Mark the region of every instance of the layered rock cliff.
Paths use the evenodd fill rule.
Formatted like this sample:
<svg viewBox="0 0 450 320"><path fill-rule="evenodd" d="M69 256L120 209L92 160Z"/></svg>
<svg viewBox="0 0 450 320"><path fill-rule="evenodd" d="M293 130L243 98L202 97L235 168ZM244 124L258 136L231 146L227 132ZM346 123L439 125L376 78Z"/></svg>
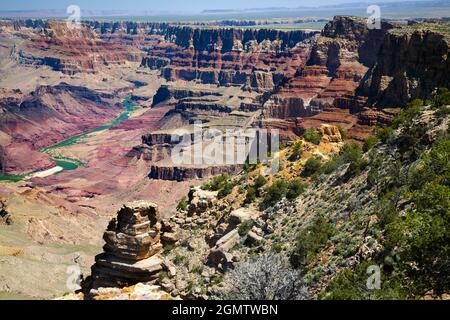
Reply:
<svg viewBox="0 0 450 320"><path fill-rule="evenodd" d="M179 79L190 81L195 80L209 84L246 86L257 91L263 91L273 89L274 85L280 82L289 70L293 71L302 60L302 52L294 49L299 43L314 36L317 32L293 31L288 32L264 29L256 30L226 29L206 29L187 27L169 26L164 35L165 40L153 48L142 62L141 66L157 69L161 68L163 77L170 81Z"/></svg>
<svg viewBox="0 0 450 320"><path fill-rule="evenodd" d="M96 289L104 287L122 287L134 285L140 282L151 282L156 280L162 268L163 261L158 254L162 251L162 245L160 242L160 232L161 228L160 217L158 207L154 204L143 201L139 201L127 204L118 212L117 217L111 220L104 235L105 244L103 253L96 256L96 262L92 269L91 277L85 284L86 289Z"/></svg>
<svg viewBox="0 0 450 320"><path fill-rule="evenodd" d="M384 39L375 64L366 75L359 88L360 93L369 97L370 102L375 105L381 107L405 106L411 100L417 98L428 99L437 87L450 87L450 55L449 36L445 32L439 31L450 27L448 23L444 24L419 24L395 29L388 33Z"/></svg>
<svg viewBox="0 0 450 320"><path fill-rule="evenodd" d="M7 28L1 31L15 35L24 36L26 40L20 47L14 49L10 55L20 63L28 65L47 66L56 71L60 71L66 74L72 75L78 73L97 73L107 66L112 65L123 64L127 62L140 62L144 54L135 43L146 43L145 39L138 39L138 37L129 36L121 34L116 37L107 38L103 39L92 29L87 26L83 25L79 28L69 28L65 22L53 21L47 21L44 23L33 22L27 23L22 23L21 26L13 29Z"/></svg>

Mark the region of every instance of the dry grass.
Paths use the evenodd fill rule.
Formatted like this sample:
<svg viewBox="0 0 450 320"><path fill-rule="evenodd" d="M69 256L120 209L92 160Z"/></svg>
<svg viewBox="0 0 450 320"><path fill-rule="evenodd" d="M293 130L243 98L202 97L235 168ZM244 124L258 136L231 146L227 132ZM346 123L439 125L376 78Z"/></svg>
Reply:
<svg viewBox="0 0 450 320"><path fill-rule="evenodd" d="M6 247L0 246L0 256L12 256L16 257L21 256L25 253L24 252L22 248L14 247Z"/></svg>

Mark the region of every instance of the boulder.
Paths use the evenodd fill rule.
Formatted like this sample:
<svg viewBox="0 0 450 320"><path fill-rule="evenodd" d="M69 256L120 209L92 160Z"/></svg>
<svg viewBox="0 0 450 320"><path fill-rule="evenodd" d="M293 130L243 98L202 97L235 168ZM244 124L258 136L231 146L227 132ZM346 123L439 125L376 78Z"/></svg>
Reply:
<svg viewBox="0 0 450 320"><path fill-rule="evenodd" d="M205 212L216 204L218 199L217 196L217 192L203 190L199 187L195 187L190 190L189 195L189 216L198 215Z"/></svg>
<svg viewBox="0 0 450 320"><path fill-rule="evenodd" d="M233 256L230 252L234 246L240 242L240 238L237 228L224 236L218 240L214 248L212 248L208 257L208 264L215 267L221 266L224 270L225 269L231 266L233 262Z"/></svg>
<svg viewBox="0 0 450 320"><path fill-rule="evenodd" d="M247 235L247 238L245 243L248 244L253 245L262 243L264 241L263 237L259 236L258 234L252 231L249 231Z"/></svg>
<svg viewBox="0 0 450 320"><path fill-rule="evenodd" d="M2 201L0 201L0 224L11 225L13 224L13 220L11 216L7 210L7 208L6 204Z"/></svg>
<svg viewBox="0 0 450 320"><path fill-rule="evenodd" d="M238 225L249 220L253 220L257 218L259 213L255 210L247 208L240 208L230 213L229 222L230 226L234 228Z"/></svg>

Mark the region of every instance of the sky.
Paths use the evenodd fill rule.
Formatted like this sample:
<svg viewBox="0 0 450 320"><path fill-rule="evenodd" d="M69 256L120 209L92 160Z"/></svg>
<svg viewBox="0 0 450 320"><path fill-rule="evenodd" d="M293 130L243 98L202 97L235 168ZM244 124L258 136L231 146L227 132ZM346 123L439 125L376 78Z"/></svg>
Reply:
<svg viewBox="0 0 450 320"><path fill-rule="evenodd" d="M38 0L0 0L0 11L19 10L38 10L57 9L64 10L70 5L77 5L83 10L143 10L159 12L198 12L203 10L220 9L237 9L256 8L279 7L289 7L293 8L301 6L315 6L342 3L349 3L368 2L368 0L360 1L362 0L162 0L164 1L156 0ZM395 0L381 0L378 2L395 2Z"/></svg>

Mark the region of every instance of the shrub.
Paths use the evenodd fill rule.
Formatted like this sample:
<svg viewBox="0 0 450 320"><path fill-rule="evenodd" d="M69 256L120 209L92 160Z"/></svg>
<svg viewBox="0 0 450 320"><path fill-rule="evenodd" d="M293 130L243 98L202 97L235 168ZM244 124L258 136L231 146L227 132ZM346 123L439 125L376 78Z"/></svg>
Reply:
<svg viewBox="0 0 450 320"><path fill-rule="evenodd" d="M345 174L347 179L353 177L358 174L365 169L368 164L363 159L363 153L361 148L357 143L345 144L342 150L341 157L343 163L348 163L350 164Z"/></svg>
<svg viewBox="0 0 450 320"><path fill-rule="evenodd" d="M448 212L450 212L449 196L450 190L450 163L449 158L450 140L445 139L436 141L428 152L424 152L419 159L410 170L410 175L406 181L388 172L387 178L397 182L387 189L380 202L378 214L380 220L380 225L385 229L385 238L384 245L390 256L398 257L396 267L397 273L402 275L402 282L413 296L423 296L426 292L431 291L437 295L450 291L450 265L448 261L450 254L450 228ZM399 203L406 203L405 210L399 215Z"/></svg>
<svg viewBox="0 0 450 320"><path fill-rule="evenodd" d="M299 141L295 142L292 147L292 152L290 156L289 157L289 161L296 161L300 159L302 157L303 153L303 143L300 139Z"/></svg>
<svg viewBox="0 0 450 320"><path fill-rule="evenodd" d="M261 205L261 209L265 209L274 205L281 200L286 195L288 187L286 182L282 180L277 180L268 188L267 188L262 202Z"/></svg>
<svg viewBox="0 0 450 320"><path fill-rule="evenodd" d="M347 136L345 130L340 126L338 126L339 131L343 141L347 139Z"/></svg>
<svg viewBox="0 0 450 320"><path fill-rule="evenodd" d="M293 200L295 199L303 193L306 189L307 188L307 184L303 182L303 181L299 179L296 179L288 183L288 189L286 194L286 198L289 200Z"/></svg>
<svg viewBox="0 0 450 320"><path fill-rule="evenodd" d="M377 136L368 136L364 141L363 147L363 151L366 152L370 151L378 142L379 140Z"/></svg>
<svg viewBox="0 0 450 320"><path fill-rule="evenodd" d="M437 92L437 93L434 100L433 106L436 107L446 106L450 105L450 90L449 90L446 88L440 88Z"/></svg>
<svg viewBox="0 0 450 320"><path fill-rule="evenodd" d="M249 187L247 190L246 198L244 202L246 204L250 204L254 202L256 200L257 192L254 187Z"/></svg>
<svg viewBox="0 0 450 320"><path fill-rule="evenodd" d="M177 206L177 210L182 211L186 211L188 207L188 202L186 197L183 197L180 201Z"/></svg>
<svg viewBox="0 0 450 320"><path fill-rule="evenodd" d="M220 199L224 198L233 192L234 184L230 182L228 182L219 190L218 194L218 198Z"/></svg>
<svg viewBox="0 0 450 320"><path fill-rule="evenodd" d="M216 298L228 300L304 300L309 299L309 293L300 272L292 269L289 264L288 260L280 254L269 253L258 257L238 264L234 270L227 274L224 280L229 284L230 289L221 291Z"/></svg>
<svg viewBox="0 0 450 320"><path fill-rule="evenodd" d="M254 225L254 221L252 220L249 220L245 221L239 225L238 230L239 235L242 237L246 236L250 230L251 230Z"/></svg>
<svg viewBox="0 0 450 320"><path fill-rule="evenodd" d="M303 135L303 138L307 141L316 145L319 145L321 141L322 137L320 133L315 129L314 129L310 128L312 129L307 129Z"/></svg>
<svg viewBox="0 0 450 320"><path fill-rule="evenodd" d="M411 101L400 113L396 115L392 122L391 127L395 128L396 129L400 127L401 125L409 123L420 114L423 109L424 104L423 100L418 99L414 99L416 100Z"/></svg>
<svg viewBox="0 0 450 320"><path fill-rule="evenodd" d="M393 137L394 133L394 129L391 127L383 127L385 128L381 128L377 129L376 136L378 139L384 143L386 143Z"/></svg>
<svg viewBox="0 0 450 320"><path fill-rule="evenodd" d="M321 160L317 157L311 157L306 162L302 172L302 176L306 177L310 177L317 173L320 170L321 166Z"/></svg>
<svg viewBox="0 0 450 320"><path fill-rule="evenodd" d="M234 183L230 181L230 176L227 174L222 174L222 175L214 177L210 182L204 184L202 187L203 190L215 191L219 191L218 196L219 198L223 198L227 196L232 193L232 191L235 185Z"/></svg>
<svg viewBox="0 0 450 320"><path fill-rule="evenodd" d="M298 268L303 267L311 263L312 261L321 250L324 249L329 239L335 234L335 228L324 216L317 216L309 226L298 235L295 247L291 254L290 260L293 267Z"/></svg>
<svg viewBox="0 0 450 320"><path fill-rule="evenodd" d="M160 281L161 283L164 279L169 278L168 272L163 270L163 271L160 272L158 276L159 283Z"/></svg>
<svg viewBox="0 0 450 320"><path fill-rule="evenodd" d="M228 184L229 178L230 178L228 174L222 174L222 175L215 177L211 180L209 190L214 191L218 191L223 188Z"/></svg>
<svg viewBox="0 0 450 320"><path fill-rule="evenodd" d="M267 181L267 180L264 176L260 175L256 177L254 183L254 188L257 190L261 188L266 185Z"/></svg>
<svg viewBox="0 0 450 320"><path fill-rule="evenodd" d="M338 157L334 156L333 158L325 162L321 167L320 172L328 175L329 174L333 173L338 167L339 166L338 161Z"/></svg>
<svg viewBox="0 0 450 320"><path fill-rule="evenodd" d="M368 268L377 264L368 262L363 262L357 266L354 270L347 269L340 272L338 274L328 285L327 289L319 295L319 299L326 300L391 300L405 299L407 296L400 283L396 278L387 279L382 271L381 276L381 289L368 289L367 282L370 275L368 272Z"/></svg>
<svg viewBox="0 0 450 320"><path fill-rule="evenodd" d="M174 249L174 246L170 244L166 244L163 249L164 251L164 253L168 254L170 252Z"/></svg>

